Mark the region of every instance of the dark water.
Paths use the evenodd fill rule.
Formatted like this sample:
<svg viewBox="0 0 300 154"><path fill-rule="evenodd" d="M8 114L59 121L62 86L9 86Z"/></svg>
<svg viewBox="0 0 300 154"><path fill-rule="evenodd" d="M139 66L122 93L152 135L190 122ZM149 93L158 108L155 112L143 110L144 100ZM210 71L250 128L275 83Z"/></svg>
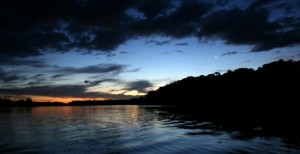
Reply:
<svg viewBox="0 0 300 154"><path fill-rule="evenodd" d="M0 109L0 153L131 153L204 153L300 153L300 143L291 141L287 138L267 135L263 135L261 128L255 128L252 132L259 132L255 135L248 136L239 131L226 131L221 127L211 122L199 119L195 119L187 115L174 113L167 110L168 107L150 106L86 106L84 107L46 107L20 108Z"/></svg>

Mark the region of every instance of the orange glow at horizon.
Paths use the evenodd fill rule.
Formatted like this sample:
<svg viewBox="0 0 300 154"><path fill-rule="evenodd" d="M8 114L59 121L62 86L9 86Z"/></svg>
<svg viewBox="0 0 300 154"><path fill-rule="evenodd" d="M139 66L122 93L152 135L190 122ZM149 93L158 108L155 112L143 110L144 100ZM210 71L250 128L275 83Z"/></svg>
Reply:
<svg viewBox="0 0 300 154"><path fill-rule="evenodd" d="M95 100L107 100L103 98L84 98L68 97L57 97L41 96L24 95L22 96L13 96L10 98L14 101L23 100L21 99L31 98L33 102L57 102L68 103L74 101L78 101Z"/></svg>

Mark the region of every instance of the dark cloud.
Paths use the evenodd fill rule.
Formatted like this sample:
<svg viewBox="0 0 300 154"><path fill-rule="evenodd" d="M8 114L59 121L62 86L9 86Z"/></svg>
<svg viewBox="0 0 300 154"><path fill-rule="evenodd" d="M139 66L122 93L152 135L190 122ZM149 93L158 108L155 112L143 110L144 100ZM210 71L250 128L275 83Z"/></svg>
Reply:
<svg viewBox="0 0 300 154"><path fill-rule="evenodd" d="M264 6L270 2L269 0L265 1L256 1L250 5L244 10L242 9L236 8L229 10L220 10L212 13L204 18L201 25L201 30L199 33L199 38L219 38L225 40L227 44L248 45L253 45L252 51L256 52L259 51L266 51L271 49L276 48L295 45L300 43L300 30L300 24L295 24L289 27L276 21L272 22L269 19L270 11ZM297 18L292 18L290 22L295 23L300 23L300 20Z"/></svg>
<svg viewBox="0 0 300 154"><path fill-rule="evenodd" d="M147 92L146 88L152 87L153 85L152 83L146 80L138 80L140 81L136 81L128 83L127 86L126 90L136 90L140 92Z"/></svg>
<svg viewBox="0 0 300 154"><path fill-rule="evenodd" d="M104 82L100 80L94 81L85 80L84 83L86 84L90 84L91 86L96 85L97 85L102 82Z"/></svg>
<svg viewBox="0 0 300 154"><path fill-rule="evenodd" d="M275 54L278 54L282 51L277 50L279 51L275 51Z"/></svg>
<svg viewBox="0 0 300 154"><path fill-rule="evenodd" d="M170 43L168 40L161 41L152 40L145 42L150 44L153 43L157 45L166 45Z"/></svg>
<svg viewBox="0 0 300 154"><path fill-rule="evenodd" d="M138 11L141 12L146 19L151 19L151 20L158 17L160 15L166 15L167 11L174 5L172 3L162 0L143 0L135 4Z"/></svg>
<svg viewBox="0 0 300 154"><path fill-rule="evenodd" d="M120 44L126 41L130 36L125 34L126 31L122 28L128 20L124 13L127 8L131 6L131 1L105 0L98 1L98 0L77 1L65 0L58 1L44 0L32 0L24 2L19 0L5 0L0 2L0 10L1 14L0 19L1 23L0 28L1 33L0 38L1 43L0 47L1 51L1 55L21 57L32 55L39 55L48 50L62 52L68 51L73 48L88 50L101 50L105 51L114 49Z"/></svg>
<svg viewBox="0 0 300 154"><path fill-rule="evenodd" d="M252 11L253 11L257 10L266 5L270 3L271 2L273 1L271 0L257 0L255 1L248 6L247 10Z"/></svg>
<svg viewBox="0 0 300 154"><path fill-rule="evenodd" d="M29 79L34 80L30 82L29 81L27 85L34 86L35 85L39 85L43 83L45 80L46 82L45 75L43 74L37 74L35 75Z"/></svg>
<svg viewBox="0 0 300 154"><path fill-rule="evenodd" d="M186 0L179 1L151 0L142 0L138 1L128 0L124 1L116 0L62 0L58 1L48 0L31 0L27 1L15 0L2 0L0 3L0 57L24 57L41 55L46 52L58 52L63 53L71 50L86 53L91 53L94 51L109 52L116 49L121 44L125 43L127 40L153 36L165 36L176 39L191 36L197 36L201 39L206 38L216 38L225 40L228 44L234 44L253 45L253 51L262 51L299 44L299 38L300 20L299 15L291 13L275 21L270 20L272 9L283 9L287 12L294 12L299 9L299 5L292 5L298 1L289 1L275 4L275 2L270 0L257 0L250 4L246 8L232 7L227 7L229 0L202 1ZM288 19L290 23L284 22L284 18ZM240 3L246 4L250 2L241 1ZM218 10L214 8L218 5Z"/></svg>
<svg viewBox="0 0 300 154"><path fill-rule="evenodd" d="M147 18L143 20L139 20L132 22L128 25L131 33L138 36L143 36L160 35L169 36L175 38L182 38L188 36L194 35L199 27L199 22L202 16L208 12L211 8L210 4L198 1L184 0L186 1L182 1L178 7L174 7L170 10L165 10L166 13L153 19L151 18Z"/></svg>
<svg viewBox="0 0 300 154"><path fill-rule="evenodd" d="M42 84L43 81L45 81L45 79L38 79L38 80L30 82L29 81L27 85L31 86L38 85Z"/></svg>
<svg viewBox="0 0 300 154"><path fill-rule="evenodd" d="M50 78L54 78L52 79L63 77L68 75L66 74L58 74L54 75Z"/></svg>
<svg viewBox="0 0 300 154"><path fill-rule="evenodd" d="M33 78L39 78L45 76L44 74L37 74L32 77Z"/></svg>
<svg viewBox="0 0 300 154"><path fill-rule="evenodd" d="M228 4L229 0L216 0L216 4L219 5L224 5Z"/></svg>
<svg viewBox="0 0 300 154"><path fill-rule="evenodd" d="M5 71L0 68L0 81L2 81L6 83L12 82L15 81L21 81L26 79L25 77L14 74L9 73Z"/></svg>
<svg viewBox="0 0 300 154"><path fill-rule="evenodd" d="M71 67L65 67L57 69L56 72L61 72L67 74L85 73L90 74L94 74L109 73L118 74L122 72L125 72L127 67L126 65L112 64L99 64L97 65L93 65L79 68Z"/></svg>
<svg viewBox="0 0 300 154"><path fill-rule="evenodd" d="M190 44L187 42L179 42L181 43L177 43L174 45L185 46Z"/></svg>
<svg viewBox="0 0 300 154"><path fill-rule="evenodd" d="M107 82L118 82L121 80L117 79L104 79L100 80L93 80L95 81L85 80L84 83L87 84L88 84L92 86L99 85L100 83Z"/></svg>
<svg viewBox="0 0 300 154"><path fill-rule="evenodd" d="M24 88L4 89L0 89L0 94L13 95L28 95L41 96L60 97L67 97L86 98L100 98L119 99L123 99L132 98L132 96L127 96L122 94L116 95L106 93L94 92L85 92L87 87L84 85L57 85L55 86L33 86Z"/></svg>
<svg viewBox="0 0 300 154"><path fill-rule="evenodd" d="M44 62L40 60L31 60L19 58L11 57L4 57L0 58L0 66L28 66L38 68L50 67L49 65Z"/></svg>
<svg viewBox="0 0 300 154"><path fill-rule="evenodd" d="M237 51L231 51L227 52L220 55L223 56L234 55L238 53Z"/></svg>
<svg viewBox="0 0 300 154"><path fill-rule="evenodd" d="M293 13L294 12L293 7L291 4L284 2L282 3L281 3L275 6L276 7L280 9L282 9L286 12L284 13Z"/></svg>
<svg viewBox="0 0 300 154"><path fill-rule="evenodd" d="M129 53L126 51L120 51L120 53L125 54Z"/></svg>
<svg viewBox="0 0 300 154"><path fill-rule="evenodd" d="M1 80L5 82L10 82L19 80L23 80L23 77L22 77L15 75L2 75L4 74L0 75L1 76Z"/></svg>

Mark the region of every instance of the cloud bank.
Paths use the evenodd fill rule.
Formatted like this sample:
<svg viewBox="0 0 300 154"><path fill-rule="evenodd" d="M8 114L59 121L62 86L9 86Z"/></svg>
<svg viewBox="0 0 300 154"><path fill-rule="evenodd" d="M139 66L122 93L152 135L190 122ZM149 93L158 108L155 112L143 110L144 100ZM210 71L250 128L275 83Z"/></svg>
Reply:
<svg viewBox="0 0 300 154"><path fill-rule="evenodd" d="M239 2L240 5L233 5L233 1L223 1L217 0L213 1L173 0L169 1L161 0L146 0L138 1L128 0L124 1L114 0L62 0L58 1L48 0L30 0L26 1L18 0L4 0L0 2L0 10L1 14L0 19L0 55L3 57L23 57L40 55L46 52L59 52L63 53L71 50L84 53L89 53L93 51L110 52L114 50L120 45L131 39L160 35L175 39L187 37L198 37L200 41L204 39L214 40L219 38L229 44L242 45L252 45L252 52L267 51L276 48L292 46L300 44L300 14L299 16L300 5L299 1L295 0L283 1L260 0L243 2ZM282 15L274 14L274 11L281 12ZM152 43L161 44L158 41ZM162 41L162 45L168 43Z"/></svg>

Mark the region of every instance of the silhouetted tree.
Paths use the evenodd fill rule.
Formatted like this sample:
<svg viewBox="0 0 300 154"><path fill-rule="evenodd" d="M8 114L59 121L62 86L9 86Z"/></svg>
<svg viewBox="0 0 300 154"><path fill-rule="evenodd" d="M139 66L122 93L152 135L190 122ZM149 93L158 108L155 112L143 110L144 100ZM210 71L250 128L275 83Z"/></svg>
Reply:
<svg viewBox="0 0 300 154"><path fill-rule="evenodd" d="M206 76L192 77L188 77L179 81L174 82L149 93L145 96L140 98L139 101L148 104L160 104L177 105L195 110L200 114L208 114L216 116L224 116L230 119L239 119L242 121L259 121L265 124L280 122L283 124L295 124L294 120L299 120L300 115L297 110L299 102L300 70L300 61L286 61L280 60L267 64L266 64L256 70L245 68L241 68L221 74L217 73L210 74ZM268 119L267 122L261 119Z"/></svg>
<svg viewBox="0 0 300 154"><path fill-rule="evenodd" d="M27 103L32 103L33 102L31 98L26 98L25 101Z"/></svg>

